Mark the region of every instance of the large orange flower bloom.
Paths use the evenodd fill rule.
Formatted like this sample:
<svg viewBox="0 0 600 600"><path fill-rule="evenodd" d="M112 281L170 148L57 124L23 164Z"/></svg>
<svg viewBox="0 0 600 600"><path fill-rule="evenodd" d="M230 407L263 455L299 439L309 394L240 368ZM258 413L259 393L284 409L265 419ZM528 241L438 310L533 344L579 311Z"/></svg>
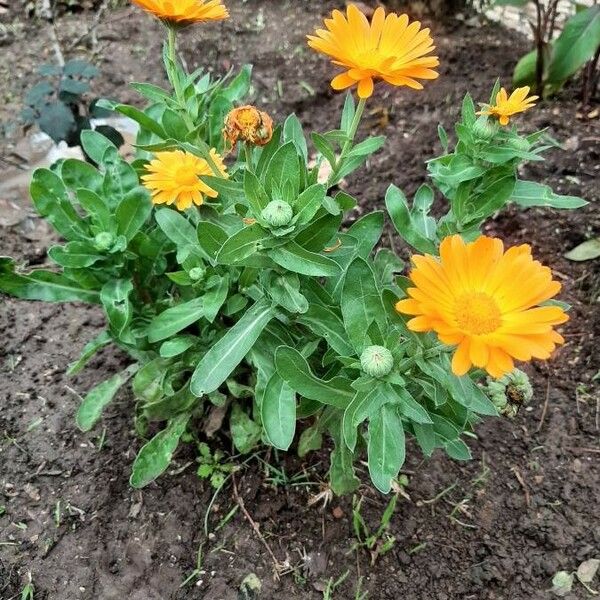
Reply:
<svg viewBox="0 0 600 600"><path fill-rule="evenodd" d="M435 48L428 28L422 30L420 22L416 21L409 23L408 15L386 14L382 6L376 10L370 24L366 17L354 4L348 6L346 16L338 10L334 10L330 19L325 20L326 29L318 29L315 35L307 36L310 47L331 57L333 63L348 69L333 79L331 85L336 90L342 90L357 84L359 98L368 98L373 94L374 80L381 79L394 86L406 86L416 89L422 89L422 85L416 79L436 79L439 73L431 69L440 65L437 56L428 56Z"/></svg>
<svg viewBox="0 0 600 600"><path fill-rule="evenodd" d="M530 245L510 247L505 253L501 239L482 236L472 243L465 243L458 234L444 239L440 247L440 258L429 255L412 257L414 268L409 275L416 287L408 288L409 298L396 303L396 311L415 316L407 322L410 330L420 332L435 331L442 343L457 346L452 362L452 371L458 376L464 375L473 365L486 369L491 376L498 378L515 368L513 359L524 361L549 358L556 345L565 341L552 327L569 320L561 307L539 305L557 294L562 286L552 279L551 270L532 258Z"/></svg>
<svg viewBox="0 0 600 600"><path fill-rule="evenodd" d="M141 177L144 186L152 192L152 201L156 204L175 204L178 210L186 210L194 204L200 206L204 201L204 195L215 199L218 194L215 190L201 180L201 176L214 176L215 174L206 160L189 153L179 150L171 151L157 152L154 159L146 167L149 173ZM228 178L222 158L213 148L210 152L211 158L219 172L218 176Z"/></svg>
<svg viewBox="0 0 600 600"><path fill-rule="evenodd" d="M229 17L229 13L225 5L223 5L222 0L134 0L132 1L158 18L174 25L183 26L202 22L225 19Z"/></svg>
<svg viewBox="0 0 600 600"><path fill-rule="evenodd" d="M497 117L501 126L507 126L511 116L525 111L534 106L536 101L540 96L528 96L531 87L525 86L514 90L509 97L505 88L501 88L496 95L496 104L488 106L478 113Z"/></svg>

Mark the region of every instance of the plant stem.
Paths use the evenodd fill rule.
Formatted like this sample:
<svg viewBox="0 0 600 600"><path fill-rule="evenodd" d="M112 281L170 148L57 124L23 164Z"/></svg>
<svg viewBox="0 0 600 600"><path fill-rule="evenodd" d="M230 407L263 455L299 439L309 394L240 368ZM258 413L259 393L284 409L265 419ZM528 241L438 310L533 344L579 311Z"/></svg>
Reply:
<svg viewBox="0 0 600 600"><path fill-rule="evenodd" d="M194 129L194 124L187 110L185 99L184 90L181 89L181 81L179 75L178 63L176 49L176 28L172 26L167 26L168 36L168 55L169 59L172 64L172 72L167 73L176 95L177 102L182 112L182 116L190 132Z"/></svg>
<svg viewBox="0 0 600 600"><path fill-rule="evenodd" d="M244 145L244 149L247 168L248 170L252 171L253 163L253 153L252 148L249 143L250 142L245 142Z"/></svg>
<svg viewBox="0 0 600 600"><path fill-rule="evenodd" d="M366 103L366 99L361 98L356 109L348 134L348 138L344 144L341 153L333 167L332 172L328 180L328 186L330 187L336 183L339 172L345 161L347 154L352 148L353 144L364 110Z"/></svg>

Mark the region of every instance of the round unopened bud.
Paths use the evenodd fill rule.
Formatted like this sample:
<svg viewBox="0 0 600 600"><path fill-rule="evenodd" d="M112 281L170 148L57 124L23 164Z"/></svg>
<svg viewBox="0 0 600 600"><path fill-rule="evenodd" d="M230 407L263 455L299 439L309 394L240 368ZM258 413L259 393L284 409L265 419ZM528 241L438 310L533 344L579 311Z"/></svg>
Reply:
<svg viewBox="0 0 600 600"><path fill-rule="evenodd" d="M97 250L107 250L111 248L114 243L115 239L113 235L109 232L100 232L95 236L94 241L94 245Z"/></svg>
<svg viewBox="0 0 600 600"><path fill-rule="evenodd" d="M271 227L281 227L289 224L293 217L293 211L291 206L286 202L279 200L272 200L262 211L261 216Z"/></svg>
<svg viewBox="0 0 600 600"><path fill-rule="evenodd" d="M189 276L191 280L196 281L202 280L205 274L205 269L201 267L194 267L188 272L188 276Z"/></svg>
<svg viewBox="0 0 600 600"><path fill-rule="evenodd" d="M368 375L375 377L383 377L391 372L394 363L392 354L388 349L382 346L375 345L366 347L361 355L360 360L362 370Z"/></svg>
<svg viewBox="0 0 600 600"><path fill-rule="evenodd" d="M490 123L487 119L480 119L475 122L473 128L473 132L474 136L481 140L490 140L494 137L497 132L497 127L494 123Z"/></svg>

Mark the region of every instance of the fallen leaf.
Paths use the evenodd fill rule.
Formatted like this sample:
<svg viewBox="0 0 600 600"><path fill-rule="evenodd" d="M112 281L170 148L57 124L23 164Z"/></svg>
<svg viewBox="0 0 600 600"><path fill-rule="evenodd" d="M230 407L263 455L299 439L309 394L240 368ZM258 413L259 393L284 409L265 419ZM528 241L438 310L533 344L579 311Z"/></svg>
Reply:
<svg viewBox="0 0 600 600"><path fill-rule="evenodd" d="M576 573L579 580L583 583L590 583L594 578L600 566L600 559L588 559L580 564L578 568Z"/></svg>

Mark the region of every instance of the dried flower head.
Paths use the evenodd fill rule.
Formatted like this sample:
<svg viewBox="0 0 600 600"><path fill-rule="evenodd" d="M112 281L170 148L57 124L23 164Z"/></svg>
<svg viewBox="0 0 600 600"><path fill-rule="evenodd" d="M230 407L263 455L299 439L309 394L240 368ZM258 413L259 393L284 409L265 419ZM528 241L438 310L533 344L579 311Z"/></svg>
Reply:
<svg viewBox="0 0 600 600"><path fill-rule="evenodd" d="M253 106L248 105L242 107L236 108L229 112L225 120L225 126L223 132L224 137L233 147L239 140L259 146L264 146L271 140L273 133L273 121L269 115Z"/></svg>

